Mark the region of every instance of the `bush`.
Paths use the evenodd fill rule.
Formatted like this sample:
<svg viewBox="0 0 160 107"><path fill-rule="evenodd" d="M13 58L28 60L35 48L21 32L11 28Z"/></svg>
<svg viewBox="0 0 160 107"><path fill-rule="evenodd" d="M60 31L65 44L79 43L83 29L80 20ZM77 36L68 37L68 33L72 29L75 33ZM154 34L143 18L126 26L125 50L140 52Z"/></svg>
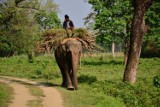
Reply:
<svg viewBox="0 0 160 107"><path fill-rule="evenodd" d="M153 80L153 85L156 87L160 88L160 75L158 75L154 77Z"/></svg>
<svg viewBox="0 0 160 107"><path fill-rule="evenodd" d="M78 77L79 84L80 83L84 83L91 84L97 81L97 80L96 76L90 76L86 75L82 75Z"/></svg>

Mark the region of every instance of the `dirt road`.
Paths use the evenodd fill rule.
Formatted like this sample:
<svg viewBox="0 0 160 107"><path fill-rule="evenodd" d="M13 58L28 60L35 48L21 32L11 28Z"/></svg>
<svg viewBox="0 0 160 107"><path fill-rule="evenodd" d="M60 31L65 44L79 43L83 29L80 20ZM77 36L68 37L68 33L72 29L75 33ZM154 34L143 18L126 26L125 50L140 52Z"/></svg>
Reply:
<svg viewBox="0 0 160 107"><path fill-rule="evenodd" d="M14 97L12 101L10 102L13 102L9 104L9 107L28 107L28 103L29 101L33 101L37 100L37 97L34 96L30 93L28 88L23 84L21 83L30 84L31 84L40 88L43 90L44 97L42 97L42 105L39 107L63 107L63 101L59 92L59 91L52 87L46 86L41 84L37 82L32 81L25 79L16 78L3 76L0 76L0 82L2 82L6 83L13 88L14 92Z"/></svg>

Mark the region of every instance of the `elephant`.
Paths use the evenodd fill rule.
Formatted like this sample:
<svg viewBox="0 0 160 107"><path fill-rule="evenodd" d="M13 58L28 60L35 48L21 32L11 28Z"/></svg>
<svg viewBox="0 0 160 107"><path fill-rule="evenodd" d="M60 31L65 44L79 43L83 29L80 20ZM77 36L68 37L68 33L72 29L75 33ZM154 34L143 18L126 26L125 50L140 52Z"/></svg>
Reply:
<svg viewBox="0 0 160 107"><path fill-rule="evenodd" d="M79 39L73 38L67 38L63 40L55 50L55 58L60 69L62 76L62 85L60 86L65 87L69 90L78 90L78 86L77 71L80 60L81 55L82 51L82 45L81 41L77 40Z"/></svg>

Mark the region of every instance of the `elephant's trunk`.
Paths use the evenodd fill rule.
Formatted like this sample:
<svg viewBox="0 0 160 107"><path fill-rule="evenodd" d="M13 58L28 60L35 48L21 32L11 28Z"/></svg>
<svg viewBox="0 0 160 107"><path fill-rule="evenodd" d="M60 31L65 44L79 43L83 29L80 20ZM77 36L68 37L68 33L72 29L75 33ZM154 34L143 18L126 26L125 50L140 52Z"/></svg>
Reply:
<svg viewBox="0 0 160 107"><path fill-rule="evenodd" d="M77 70L79 62L79 55L81 55L77 52L71 52L72 60L72 68L73 78L72 79L73 85L75 88L75 90L78 90L78 83L77 74Z"/></svg>

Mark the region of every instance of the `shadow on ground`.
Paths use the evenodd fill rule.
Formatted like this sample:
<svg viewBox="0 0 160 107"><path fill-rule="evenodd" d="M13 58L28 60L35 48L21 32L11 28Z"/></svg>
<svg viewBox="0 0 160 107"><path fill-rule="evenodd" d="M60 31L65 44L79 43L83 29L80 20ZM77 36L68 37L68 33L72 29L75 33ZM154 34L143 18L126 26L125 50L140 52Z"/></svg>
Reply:
<svg viewBox="0 0 160 107"><path fill-rule="evenodd" d="M93 62L87 61L83 61L82 64L87 65L122 65L124 63L122 61L118 61L112 60L110 61L99 61Z"/></svg>

